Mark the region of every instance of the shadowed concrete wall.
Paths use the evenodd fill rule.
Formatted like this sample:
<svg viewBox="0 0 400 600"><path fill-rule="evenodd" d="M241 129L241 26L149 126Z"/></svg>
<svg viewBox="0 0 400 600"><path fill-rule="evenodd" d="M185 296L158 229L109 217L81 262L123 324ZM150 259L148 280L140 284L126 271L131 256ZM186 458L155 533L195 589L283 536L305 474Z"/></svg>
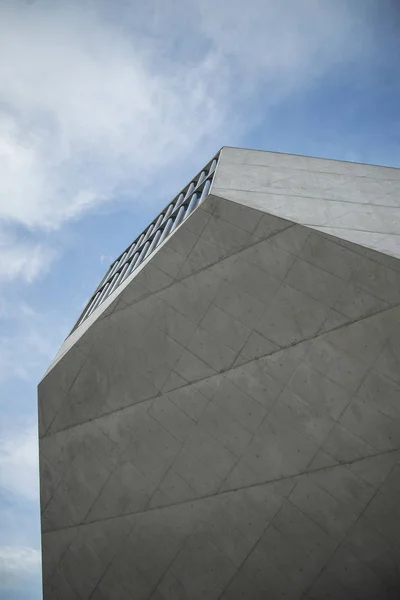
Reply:
<svg viewBox="0 0 400 600"><path fill-rule="evenodd" d="M396 598L399 587L400 535L399 523L400 469L400 260L216 196L209 197L112 301L74 339L74 344L62 354L39 385L40 450L44 599L87 600L276 599Z"/></svg>

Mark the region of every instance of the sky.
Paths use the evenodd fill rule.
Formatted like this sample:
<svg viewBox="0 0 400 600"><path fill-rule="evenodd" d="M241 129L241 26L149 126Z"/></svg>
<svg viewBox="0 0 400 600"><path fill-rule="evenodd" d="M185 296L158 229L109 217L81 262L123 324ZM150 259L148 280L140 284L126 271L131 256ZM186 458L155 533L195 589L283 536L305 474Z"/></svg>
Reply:
<svg viewBox="0 0 400 600"><path fill-rule="evenodd" d="M229 145L395 166L400 167L400 6L397 0L182 0L85 0L0 0L0 524L0 600L39 600L41 595L36 386L112 259L127 246L221 146Z"/></svg>

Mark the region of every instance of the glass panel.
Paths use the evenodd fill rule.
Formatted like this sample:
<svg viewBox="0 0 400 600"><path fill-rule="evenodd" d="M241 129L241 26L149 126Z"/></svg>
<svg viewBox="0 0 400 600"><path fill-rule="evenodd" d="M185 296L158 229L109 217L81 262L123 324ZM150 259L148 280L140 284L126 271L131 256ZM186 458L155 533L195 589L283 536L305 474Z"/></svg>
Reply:
<svg viewBox="0 0 400 600"><path fill-rule="evenodd" d="M116 260L116 261L113 265L108 277L109 280L114 274L118 268L119 262L119 260Z"/></svg>
<svg viewBox="0 0 400 600"><path fill-rule="evenodd" d="M151 242L147 255L150 255L155 248L158 244L158 242L162 234L162 230L160 228L155 234L155 235L152 241Z"/></svg>
<svg viewBox="0 0 400 600"><path fill-rule="evenodd" d="M143 247L143 248L140 254L137 262L136 267L142 262L145 257L147 253L147 251L150 245L150 243L148 240Z"/></svg>
<svg viewBox="0 0 400 600"><path fill-rule="evenodd" d="M160 214L156 222L155 223L154 227L154 231L156 231L164 219L164 214Z"/></svg>
<svg viewBox="0 0 400 600"><path fill-rule="evenodd" d="M145 234L143 241L144 244L147 241L151 234L154 228L154 226L155 225L151 224L146 231Z"/></svg>
<svg viewBox="0 0 400 600"><path fill-rule="evenodd" d="M164 216L163 221L164 222L166 222L174 209L174 204L170 204ZM183 200L184 195L182 194L181 195Z"/></svg>
<svg viewBox="0 0 400 600"><path fill-rule="evenodd" d="M185 195L185 200L189 198L191 195L195 187L195 185L193 181L189 186L187 191Z"/></svg>
<svg viewBox="0 0 400 600"><path fill-rule="evenodd" d="M78 323L79 326L87 317L90 313L92 308L96 302L99 297L101 292L98 292L88 305L86 308L86 309Z"/></svg>
<svg viewBox="0 0 400 600"><path fill-rule="evenodd" d="M130 246L126 259L128 261L130 259L134 252L136 247L136 243L135 242Z"/></svg>
<svg viewBox="0 0 400 600"><path fill-rule="evenodd" d="M139 248L143 242L145 234L143 233L142 233L139 238L136 245L136 248L139 249Z"/></svg>
<svg viewBox="0 0 400 600"><path fill-rule="evenodd" d="M162 234L159 241L159 244L161 244L169 234L171 230L174 220L173 218L170 218L167 222L162 232Z"/></svg>
<svg viewBox="0 0 400 600"><path fill-rule="evenodd" d="M106 272L104 276L100 282L96 289L96 291L100 289L104 283L108 278L111 273L113 266L114 265L111 265Z"/></svg>
<svg viewBox="0 0 400 600"><path fill-rule="evenodd" d="M185 198L185 194L183 193L181 193L178 198L175 205L174 206L174 210L177 210L181 205L184 202Z"/></svg>
<svg viewBox="0 0 400 600"><path fill-rule="evenodd" d="M120 283L126 272L129 266L129 265L127 262L119 273L112 286L110 289L108 296L109 295L111 295L113 293Z"/></svg>
<svg viewBox="0 0 400 600"><path fill-rule="evenodd" d="M203 170L200 174L199 179L198 179L196 187L200 185L204 180L206 176L206 172Z"/></svg>
<svg viewBox="0 0 400 600"><path fill-rule="evenodd" d="M183 219L185 215L186 211L186 207L184 206L182 206L179 210L175 218L171 229L171 233L176 229Z"/></svg>
<svg viewBox="0 0 400 600"><path fill-rule="evenodd" d="M105 297L110 286L110 282L107 282L101 292L98 298L94 304L93 305L87 316L91 316L90 315L102 302Z"/></svg>
<svg viewBox="0 0 400 600"><path fill-rule="evenodd" d="M140 253L138 250L133 257L131 261L129 266L128 275L133 271L135 267L140 254Z"/></svg>
<svg viewBox="0 0 400 600"><path fill-rule="evenodd" d="M127 277L128 277L130 269L130 263L128 263L124 266L126 266L126 269L121 278L119 282L120 285ZM125 267L124 268L125 270Z"/></svg>
<svg viewBox="0 0 400 600"><path fill-rule="evenodd" d="M205 183L203 189L201 193L200 202L198 203L200 203L204 200L208 193L211 185L211 179L208 179Z"/></svg>
<svg viewBox="0 0 400 600"><path fill-rule="evenodd" d="M187 211L185 217L189 216L189 215L196 207L199 201L200 197L200 193L194 193L192 196L188 206Z"/></svg>
<svg viewBox="0 0 400 600"><path fill-rule="evenodd" d="M119 274L117 271L113 277L113 278L109 284L109 285L100 299L100 300L99 304L103 302L108 296L116 281L118 278Z"/></svg>
<svg viewBox="0 0 400 600"><path fill-rule="evenodd" d="M118 280L122 271L118 272L117 272L111 283L110 287L107 293L107 296L111 295L115 288L116 288Z"/></svg>

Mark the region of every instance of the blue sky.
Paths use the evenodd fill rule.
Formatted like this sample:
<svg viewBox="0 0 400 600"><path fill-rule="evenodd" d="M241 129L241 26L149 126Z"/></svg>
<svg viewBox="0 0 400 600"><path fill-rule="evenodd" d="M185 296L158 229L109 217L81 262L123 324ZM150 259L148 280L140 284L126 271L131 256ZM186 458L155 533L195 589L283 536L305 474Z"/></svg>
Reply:
<svg viewBox="0 0 400 600"><path fill-rule="evenodd" d="M0 600L41 599L37 450L36 385L110 262L223 144L400 166L400 6L396 0L212 0L87 1L3 0L0 6L0 454L1 483L0 502Z"/></svg>

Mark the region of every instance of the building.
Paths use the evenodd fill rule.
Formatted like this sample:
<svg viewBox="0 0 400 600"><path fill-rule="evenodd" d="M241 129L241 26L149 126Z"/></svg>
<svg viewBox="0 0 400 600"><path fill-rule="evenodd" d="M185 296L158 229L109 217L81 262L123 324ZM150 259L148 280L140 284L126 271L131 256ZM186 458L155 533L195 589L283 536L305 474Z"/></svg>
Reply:
<svg viewBox="0 0 400 600"><path fill-rule="evenodd" d="M184 600L291 599L315 600L397 598L400 586L400 169L225 147L111 267L39 385L40 453L44 600Z"/></svg>

